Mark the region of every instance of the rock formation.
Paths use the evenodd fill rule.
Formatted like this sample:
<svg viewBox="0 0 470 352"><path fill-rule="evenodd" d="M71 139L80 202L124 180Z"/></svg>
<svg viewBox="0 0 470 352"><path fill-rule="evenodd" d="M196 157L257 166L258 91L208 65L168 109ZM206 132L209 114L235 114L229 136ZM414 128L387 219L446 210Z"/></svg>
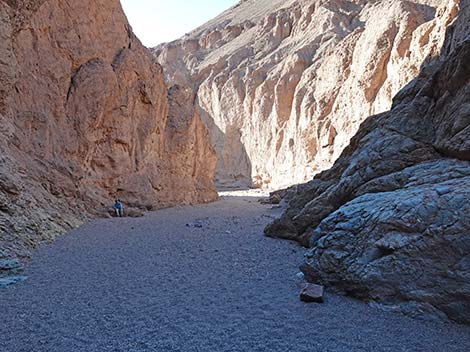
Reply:
<svg viewBox="0 0 470 352"><path fill-rule="evenodd" d="M362 121L368 116L388 110L391 106L392 98L403 86L418 74L421 65L428 56L436 54L442 45L445 30L457 12L457 0L393 0L381 1L359 0L248 0L242 2L213 20L177 41L157 47L154 52L171 82L192 86L197 93L198 110L209 129L211 141L219 154L215 181L221 186L257 186L274 188L310 180L315 174L330 167L347 145Z"/></svg>
<svg viewBox="0 0 470 352"><path fill-rule="evenodd" d="M412 314L426 313L470 323L470 205L470 36L469 1L447 0L245 0L212 21L175 42L153 49L161 67L133 34L117 0L78 1L42 0L0 0L0 257L27 256L31 248L99 213L118 196L129 206L148 210L178 204L216 200L213 172L219 185L273 187L305 181L319 173L312 181L278 193L271 200L279 203L286 192L290 201L284 216L266 228L266 235L296 240L311 248L301 269L309 282L334 287L344 293ZM1 271L20 270L15 261L6 260Z"/></svg>
<svg viewBox="0 0 470 352"><path fill-rule="evenodd" d="M428 58L418 77L399 92L390 111L368 118L331 169L320 174L311 182L291 189L289 206L283 216L265 229L268 235L297 240L311 247L301 268L308 281L334 287L341 292L372 302L384 303L392 309L415 315L422 314L450 318L463 323L470 323L470 95L470 3L462 0L457 20L447 31L446 40L440 55ZM452 21L457 14L451 5L439 15L444 22Z"/></svg>
<svg viewBox="0 0 470 352"><path fill-rule="evenodd" d="M151 209L186 203L211 201L218 197L212 181L217 157L207 139L207 131L194 108L194 92L185 86L167 87L161 68L133 34L118 0L77 1L39 0L18 1L1 0L0 8L0 257L27 255L30 248L80 223L87 217L112 204L114 197L121 197L128 207Z"/></svg>

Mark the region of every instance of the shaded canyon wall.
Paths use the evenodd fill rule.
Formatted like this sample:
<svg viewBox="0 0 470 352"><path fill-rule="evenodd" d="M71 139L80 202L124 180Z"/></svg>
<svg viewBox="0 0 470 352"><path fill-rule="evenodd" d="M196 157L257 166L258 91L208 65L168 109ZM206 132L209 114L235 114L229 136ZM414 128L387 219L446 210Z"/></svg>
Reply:
<svg viewBox="0 0 470 352"><path fill-rule="evenodd" d="M291 188L288 197L290 201L284 215L266 228L266 235L296 240L311 247L301 268L309 281L324 284L341 292L374 303L384 304L389 309L412 315L455 320L464 323L470 323L470 67L470 1L461 1L459 14L454 24L448 28L445 43L439 56L429 58L418 76L397 94L391 110L367 119L332 168L320 174L311 182Z"/></svg>
<svg viewBox="0 0 470 352"><path fill-rule="evenodd" d="M79 1L39 0L21 1L1 0L0 8L0 256L24 255L40 241L52 239L59 233L77 225L89 216L97 215L102 209L111 205L115 197L121 197L128 207L147 209L215 200L217 196L213 182L216 154L208 142L207 131L194 108L194 93L190 88L181 86L170 87L165 83L161 67L133 34L118 0Z"/></svg>

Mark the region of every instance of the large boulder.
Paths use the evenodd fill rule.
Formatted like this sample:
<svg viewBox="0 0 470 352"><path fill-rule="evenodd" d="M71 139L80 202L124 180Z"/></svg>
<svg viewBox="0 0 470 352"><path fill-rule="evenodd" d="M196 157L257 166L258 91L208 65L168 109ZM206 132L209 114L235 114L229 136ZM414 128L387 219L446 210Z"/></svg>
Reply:
<svg viewBox="0 0 470 352"><path fill-rule="evenodd" d="M293 190L288 208L282 217L266 228L267 235L297 240L311 248L302 267L308 281L334 287L340 291L368 301L381 303L410 314L429 314L453 319L460 322L470 323L470 215L470 64L470 5L467 1L461 3L460 15L447 32L446 41L439 56L429 58L420 75L399 92L390 111L367 119L340 158L331 169L319 175L312 181Z"/></svg>

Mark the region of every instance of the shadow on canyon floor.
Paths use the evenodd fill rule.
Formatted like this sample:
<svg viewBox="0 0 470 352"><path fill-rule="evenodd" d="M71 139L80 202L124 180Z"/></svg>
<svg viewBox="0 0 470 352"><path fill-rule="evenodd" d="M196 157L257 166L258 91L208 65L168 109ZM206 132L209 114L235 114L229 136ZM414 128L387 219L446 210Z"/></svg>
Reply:
<svg viewBox="0 0 470 352"><path fill-rule="evenodd" d="M35 260L27 270L28 281L0 292L2 322L0 326L0 351L46 352L93 351L183 351L187 352L208 351L232 352L249 351L291 351L302 352L323 350L356 352L373 351L468 351L470 347L469 327L417 321L378 310L354 300L331 294L323 305L305 305L298 298L297 264L303 256L303 250L297 246L263 237L262 228L279 212L252 199L240 197L203 205L173 208L147 213L143 218L105 219L92 221L50 245L41 247L35 254ZM202 227L186 225L200 222Z"/></svg>

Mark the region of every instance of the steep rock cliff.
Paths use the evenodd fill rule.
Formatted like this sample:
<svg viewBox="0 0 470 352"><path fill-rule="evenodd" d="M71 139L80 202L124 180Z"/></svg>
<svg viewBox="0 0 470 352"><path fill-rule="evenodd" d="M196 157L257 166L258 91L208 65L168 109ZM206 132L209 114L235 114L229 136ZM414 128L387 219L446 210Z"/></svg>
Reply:
<svg viewBox="0 0 470 352"><path fill-rule="evenodd" d="M393 0L381 1L359 0L350 1L336 0L248 0L242 2L213 20L177 41L157 47L154 52L171 82L190 85L197 91L197 101L201 116L209 129L211 141L218 153L216 183L227 186L247 186L278 187L308 181L316 174L332 165L366 117L390 109L393 95L418 74L422 63L431 55L436 55L443 43L445 30L457 14L457 0Z"/></svg>
<svg viewBox="0 0 470 352"><path fill-rule="evenodd" d="M159 65L133 34L118 0L79 1L39 0L20 1L1 0L0 8L0 256L27 255L29 249L41 241L51 239L59 233L80 223L87 217L112 204L114 197L121 197L128 206L151 209L184 203L212 201L217 198L213 182L216 156L207 139L207 131L194 108L194 94L190 88L175 86L168 89Z"/></svg>
<svg viewBox="0 0 470 352"><path fill-rule="evenodd" d="M470 104L470 3L463 0L456 23L448 29L445 43L439 56L429 58L418 77L399 92L390 111L368 118L332 168L320 174L311 182L291 189L289 206L283 216L265 229L268 235L297 240L311 247L302 268L308 281L323 283L340 291L372 302L385 303L390 308L414 315L423 314L453 319L465 323L470 323Z"/></svg>

